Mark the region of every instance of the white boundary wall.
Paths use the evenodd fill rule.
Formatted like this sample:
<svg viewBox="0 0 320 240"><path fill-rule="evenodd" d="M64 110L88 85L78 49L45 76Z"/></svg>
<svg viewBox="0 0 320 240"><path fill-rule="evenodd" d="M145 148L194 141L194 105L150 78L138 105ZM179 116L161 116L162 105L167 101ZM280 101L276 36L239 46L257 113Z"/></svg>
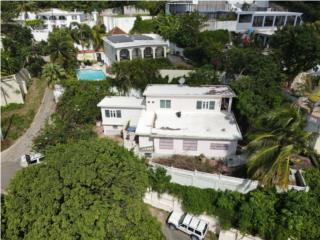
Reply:
<svg viewBox="0 0 320 240"><path fill-rule="evenodd" d="M160 194L156 192L150 191L149 191L145 193L145 195L143 201L148 204L156 208L161 209L165 211L170 212L174 210L177 211L181 211L183 212L181 203L178 199L166 193ZM208 223L208 227L209 231L215 232L217 233L220 231L218 219L215 218L204 214L197 216L199 218L203 220Z"/></svg>
<svg viewBox="0 0 320 240"><path fill-rule="evenodd" d="M192 186L200 188L208 188L222 191L227 190L236 191L244 194L256 189L258 186L258 181L247 179L237 178L223 175L219 174L213 174L196 171L190 171L162 165L151 162L149 164L154 167L161 167L167 170L167 174L171 176L171 182L187 186Z"/></svg>

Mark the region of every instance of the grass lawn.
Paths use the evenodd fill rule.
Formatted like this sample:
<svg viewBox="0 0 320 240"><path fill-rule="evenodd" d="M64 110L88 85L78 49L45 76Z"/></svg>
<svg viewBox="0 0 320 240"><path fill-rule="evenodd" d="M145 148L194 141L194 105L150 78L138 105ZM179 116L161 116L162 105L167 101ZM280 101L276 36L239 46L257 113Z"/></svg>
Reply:
<svg viewBox="0 0 320 240"><path fill-rule="evenodd" d="M1 142L1 151L2 151L9 147L21 136L22 136L32 123L34 117L38 110L42 100L47 83L42 79L37 78L33 78L31 85L29 86L28 93L25 100L25 104L10 104L7 106L1 108L1 128L4 139Z"/></svg>

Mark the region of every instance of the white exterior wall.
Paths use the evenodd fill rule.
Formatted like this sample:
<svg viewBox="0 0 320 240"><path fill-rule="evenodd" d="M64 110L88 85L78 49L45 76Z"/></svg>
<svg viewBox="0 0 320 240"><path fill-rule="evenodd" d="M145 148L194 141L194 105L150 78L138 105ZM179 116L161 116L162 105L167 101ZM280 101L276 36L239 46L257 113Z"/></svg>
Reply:
<svg viewBox="0 0 320 240"><path fill-rule="evenodd" d="M233 32L231 31L236 31L237 21L222 21L210 20L206 22L207 25L202 29L201 30L201 31L205 31L207 30L211 31L218 30L227 30Z"/></svg>
<svg viewBox="0 0 320 240"><path fill-rule="evenodd" d="M101 109L102 120L102 124L104 127L104 134L107 135L119 134L122 129L122 127L125 127L130 120L130 126L136 126L140 116L142 109L124 108L112 108L104 107L102 108ZM105 110L121 110L121 118L107 118L105 114ZM113 125L114 126L118 126L118 129L114 129Z"/></svg>
<svg viewBox="0 0 320 240"><path fill-rule="evenodd" d="M183 149L183 139L174 139L173 142L173 149L170 150L166 149L160 149L159 146L159 139L161 138L154 138L154 156L159 155L157 156L166 155L175 155L173 154L197 156L198 155L203 154L208 157L222 158L226 158L227 157L235 154L237 146L237 141L225 141L209 140L187 139L188 140L197 140L197 150L195 151L187 151ZM229 149L227 150L214 150L210 149L210 143L229 144Z"/></svg>
<svg viewBox="0 0 320 240"><path fill-rule="evenodd" d="M147 136L139 136L139 147L144 147L153 146L153 139Z"/></svg>
<svg viewBox="0 0 320 240"><path fill-rule="evenodd" d="M149 111L165 110L172 111L177 111L190 112L199 111L203 112L204 111L208 111L212 112L215 111L220 112L221 104L221 98L215 98L208 96L203 97L199 96L199 97L186 98L186 97L181 98L177 97L146 97L146 109ZM198 100L209 101L215 101L215 106L214 110L204 109L196 109L196 103ZM171 100L171 108L165 109L167 108L160 108L160 100Z"/></svg>
<svg viewBox="0 0 320 240"><path fill-rule="evenodd" d="M104 41L104 50L106 62L107 65L109 66L113 65L111 64L116 61L116 49L114 48L110 45Z"/></svg>
<svg viewBox="0 0 320 240"><path fill-rule="evenodd" d="M115 27L118 27L127 33L129 33L133 27L136 17L134 16L121 17L117 16L103 16L103 22L106 27L106 31L108 32L109 31ZM141 16L142 20L151 19L153 18L150 16Z"/></svg>
<svg viewBox="0 0 320 240"><path fill-rule="evenodd" d="M16 80L8 80L10 81L1 82L1 88L3 89L1 92L1 106L5 106L11 103L23 104L24 102L23 95L21 91L21 88L19 84Z"/></svg>

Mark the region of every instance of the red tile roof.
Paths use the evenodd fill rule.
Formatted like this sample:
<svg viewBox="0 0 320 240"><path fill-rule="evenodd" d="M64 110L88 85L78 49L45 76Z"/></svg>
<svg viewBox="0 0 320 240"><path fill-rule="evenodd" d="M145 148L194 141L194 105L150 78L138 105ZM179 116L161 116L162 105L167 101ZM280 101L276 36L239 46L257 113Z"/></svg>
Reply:
<svg viewBox="0 0 320 240"><path fill-rule="evenodd" d="M126 32L121 29L120 28L116 26L117 27L115 27L109 31L109 34L113 34L111 35L118 34L126 34Z"/></svg>

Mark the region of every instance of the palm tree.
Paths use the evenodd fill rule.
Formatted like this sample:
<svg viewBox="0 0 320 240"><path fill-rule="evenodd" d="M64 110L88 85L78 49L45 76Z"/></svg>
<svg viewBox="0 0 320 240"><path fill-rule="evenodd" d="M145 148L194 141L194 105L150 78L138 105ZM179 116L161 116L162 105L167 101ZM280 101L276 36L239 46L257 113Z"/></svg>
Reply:
<svg viewBox="0 0 320 240"><path fill-rule="evenodd" d="M60 65L52 63L49 63L45 65L42 72L42 76L47 82L49 87L54 85L54 83L58 83L62 80L66 78L66 74L64 70Z"/></svg>
<svg viewBox="0 0 320 240"><path fill-rule="evenodd" d="M70 26L71 36L74 42L81 45L83 51L84 49L84 47L90 47L92 39L92 31L90 27L86 24L80 24L76 22L74 22L70 24Z"/></svg>
<svg viewBox="0 0 320 240"><path fill-rule="evenodd" d="M69 31L68 29L59 28L55 28L50 34L49 32L48 45L48 53L49 51L51 61L64 67L68 66L72 60L76 59L76 50L74 47L72 39L70 36Z"/></svg>
<svg viewBox="0 0 320 240"><path fill-rule="evenodd" d="M248 169L248 174L254 178L260 180L262 184L268 186L277 185L282 188L287 189L289 182L289 178L290 164L298 160L300 154L307 154L309 150L309 141L310 143L312 133L304 131L306 123L305 117L302 114L295 106L292 106L271 112L262 117L260 124L261 128L250 136L251 140L247 146L247 152L249 156Z"/></svg>
<svg viewBox="0 0 320 240"><path fill-rule="evenodd" d="M94 49L96 50L100 49L103 45L103 41L102 38L105 34L106 33L106 29L104 25L105 24L97 24L99 25L95 25L92 29L92 41Z"/></svg>

